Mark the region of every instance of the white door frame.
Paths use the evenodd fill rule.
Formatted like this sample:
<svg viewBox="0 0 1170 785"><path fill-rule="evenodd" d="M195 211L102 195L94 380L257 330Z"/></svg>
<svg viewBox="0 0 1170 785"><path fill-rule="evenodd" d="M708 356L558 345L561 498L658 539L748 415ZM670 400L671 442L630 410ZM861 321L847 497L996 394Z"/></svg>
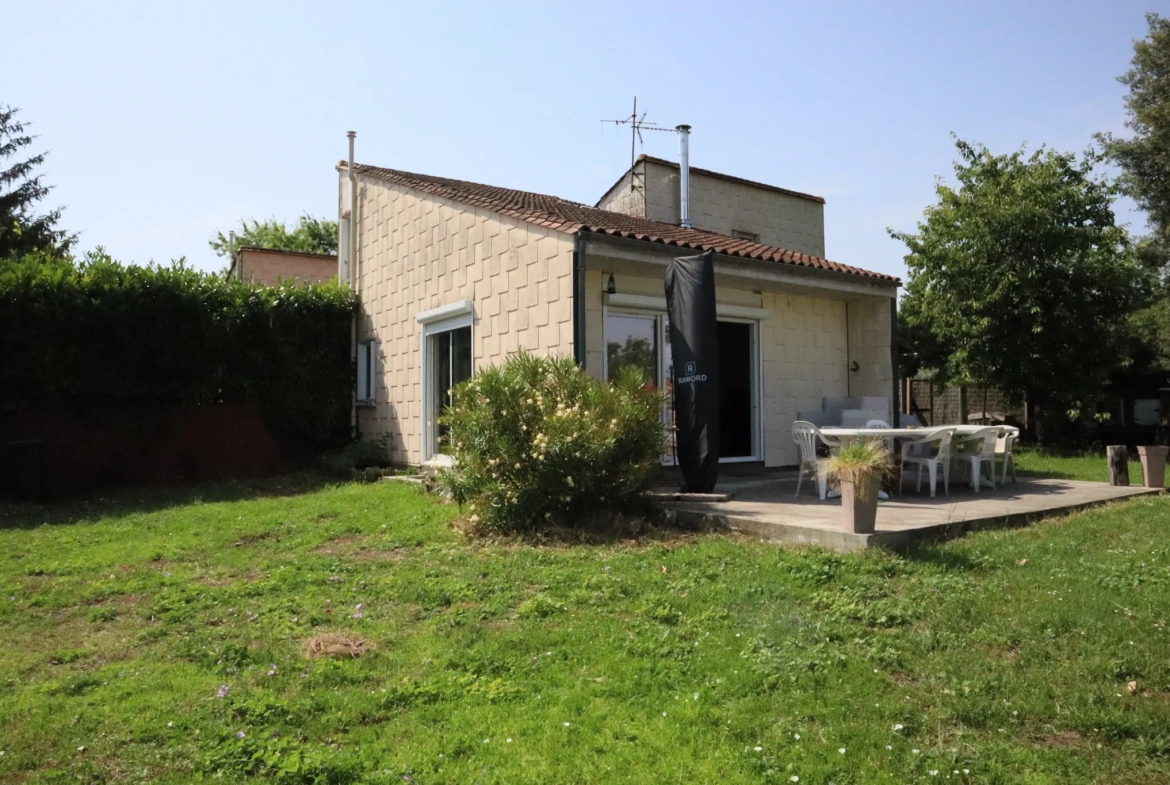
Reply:
<svg viewBox="0 0 1170 785"><path fill-rule="evenodd" d="M717 321L751 324L750 332L752 411L752 452L751 456L721 457L719 463L761 462L765 453L762 408L763 395L762 386L762 376L761 317L755 314L762 309L736 308L737 315L717 315ZM666 334L667 321L664 300L648 297L626 296L630 304L614 305L604 302L602 310L602 379L608 379L608 338L605 331L605 326L609 313L655 319L657 341L657 385L660 390L665 390L666 373L664 349L670 337ZM673 455L665 455L662 463L674 465ZM730 311L730 307L724 306L719 310ZM657 306L659 301L663 303L661 311Z"/></svg>

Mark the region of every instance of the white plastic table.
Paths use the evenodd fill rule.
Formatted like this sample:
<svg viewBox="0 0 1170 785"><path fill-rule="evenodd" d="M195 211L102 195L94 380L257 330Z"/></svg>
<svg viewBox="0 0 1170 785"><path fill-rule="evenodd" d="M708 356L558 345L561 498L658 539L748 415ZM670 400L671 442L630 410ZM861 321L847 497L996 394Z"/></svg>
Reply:
<svg viewBox="0 0 1170 785"><path fill-rule="evenodd" d="M943 425L912 428L850 428L827 426L820 428L821 440L831 448L840 448L849 442L861 439L897 439L917 441L942 428L952 429L955 435L966 436L987 428L996 428L1002 436L1011 433L1018 434L1018 429L1013 426ZM837 498L840 494L839 489L828 492L828 497ZM888 494L879 491L879 498L888 499ZM987 487L991 487L984 478L980 483Z"/></svg>

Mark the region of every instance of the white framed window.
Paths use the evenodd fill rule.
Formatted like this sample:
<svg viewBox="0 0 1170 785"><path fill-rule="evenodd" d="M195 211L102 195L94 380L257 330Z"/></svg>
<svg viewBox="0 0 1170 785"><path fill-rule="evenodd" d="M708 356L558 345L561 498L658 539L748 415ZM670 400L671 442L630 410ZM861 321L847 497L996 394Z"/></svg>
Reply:
<svg viewBox="0 0 1170 785"><path fill-rule="evenodd" d="M447 426L442 422L444 410L452 404L452 389L460 383L470 378L473 372L473 345L474 305L469 301L463 301L419 314L416 319L422 326L422 365L421 369L422 397L422 452L424 461L446 452Z"/></svg>
<svg viewBox="0 0 1170 785"><path fill-rule="evenodd" d="M376 367L375 340L366 340L358 343L357 352L357 388L356 399L358 403L371 403L375 401L376 393Z"/></svg>

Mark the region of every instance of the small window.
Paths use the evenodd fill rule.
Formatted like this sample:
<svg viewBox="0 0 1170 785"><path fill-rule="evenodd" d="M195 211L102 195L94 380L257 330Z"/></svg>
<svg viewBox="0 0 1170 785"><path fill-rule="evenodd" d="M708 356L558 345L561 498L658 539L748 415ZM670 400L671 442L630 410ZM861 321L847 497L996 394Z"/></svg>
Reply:
<svg viewBox="0 0 1170 785"><path fill-rule="evenodd" d="M374 341L369 340L358 343L357 362L357 402L373 402L375 398L375 366Z"/></svg>
<svg viewBox="0 0 1170 785"><path fill-rule="evenodd" d="M759 243L759 237L758 233L741 230L734 230L730 233L732 237L737 239L746 240Z"/></svg>

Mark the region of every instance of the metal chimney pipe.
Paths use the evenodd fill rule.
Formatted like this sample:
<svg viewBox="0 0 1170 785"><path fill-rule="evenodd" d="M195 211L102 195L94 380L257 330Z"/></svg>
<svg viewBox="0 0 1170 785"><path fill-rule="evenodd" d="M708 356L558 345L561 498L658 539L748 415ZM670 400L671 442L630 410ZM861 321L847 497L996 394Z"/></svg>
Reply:
<svg viewBox="0 0 1170 785"><path fill-rule="evenodd" d="M675 127L679 137L680 150L679 154L680 170L680 225L685 228L691 228L692 226L689 216L689 135L692 127L688 125L682 124Z"/></svg>

